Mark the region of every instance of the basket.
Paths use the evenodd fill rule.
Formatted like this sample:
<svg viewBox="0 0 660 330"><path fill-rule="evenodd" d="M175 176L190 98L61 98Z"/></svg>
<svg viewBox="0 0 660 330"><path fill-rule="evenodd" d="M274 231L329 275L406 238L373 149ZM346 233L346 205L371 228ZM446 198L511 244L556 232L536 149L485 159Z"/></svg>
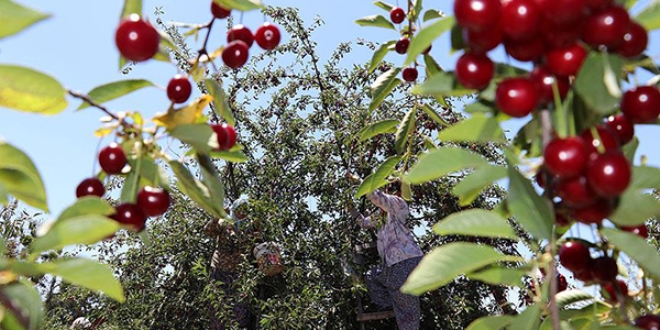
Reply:
<svg viewBox="0 0 660 330"><path fill-rule="evenodd" d="M257 261L257 265L260 271L261 271L267 276L273 276L277 275L282 272L283 266L281 262L280 253L280 248L278 244L274 242L265 242L255 246L253 250L253 254Z"/></svg>

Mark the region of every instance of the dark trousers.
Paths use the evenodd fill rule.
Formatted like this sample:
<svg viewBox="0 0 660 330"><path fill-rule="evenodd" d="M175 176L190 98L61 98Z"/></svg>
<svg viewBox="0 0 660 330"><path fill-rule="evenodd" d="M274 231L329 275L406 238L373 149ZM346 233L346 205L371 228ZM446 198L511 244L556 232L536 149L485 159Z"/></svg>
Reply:
<svg viewBox="0 0 660 330"><path fill-rule="evenodd" d="M371 298L374 303L383 309L393 307L398 327L401 330L418 330L420 326L420 302L419 297L402 293L400 289L409 275L419 262L422 257L416 257L401 261L391 266L379 266L371 269L365 276L365 281Z"/></svg>
<svg viewBox="0 0 660 330"><path fill-rule="evenodd" d="M240 301L240 297L237 297L237 293L234 287L234 283L238 275L234 272L227 272L217 271L213 270L211 274L212 281L219 284L225 295L225 299L230 299L233 303L233 318L238 324L241 329L254 329L254 318L247 305ZM223 330L231 328L218 318L217 311L213 305L214 304L209 305L211 324L210 330Z"/></svg>

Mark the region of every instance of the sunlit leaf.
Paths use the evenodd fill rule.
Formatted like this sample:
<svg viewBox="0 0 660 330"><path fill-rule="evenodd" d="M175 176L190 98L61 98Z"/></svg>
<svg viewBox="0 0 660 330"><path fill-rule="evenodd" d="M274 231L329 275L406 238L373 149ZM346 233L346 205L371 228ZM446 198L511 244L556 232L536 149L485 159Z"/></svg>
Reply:
<svg viewBox="0 0 660 330"><path fill-rule="evenodd" d="M479 113L472 115L469 119L461 121L457 124L442 130L438 135L438 139L442 141L463 142L504 142L506 139L498 121L494 117Z"/></svg>
<svg viewBox="0 0 660 330"><path fill-rule="evenodd" d="M197 158L202 174L204 184L208 187L210 200L214 202L213 204L217 214L219 214L223 217L226 217L225 212L223 207L225 198L225 193L224 186L220 178L220 176L215 166L210 157L206 155L198 154Z"/></svg>
<svg viewBox="0 0 660 330"><path fill-rule="evenodd" d="M520 257L506 256L496 251L493 247L464 242L455 242L442 245L424 256L418 266L414 269L401 289L402 292L415 295L420 295L428 291L436 289L453 281L455 277L464 274L469 274L481 268L500 261L521 261Z"/></svg>
<svg viewBox="0 0 660 330"><path fill-rule="evenodd" d="M6 308L4 315L0 324L0 328L10 330L35 330L39 328L44 316L44 311L42 298L40 294L33 285L33 284L26 280L22 280L8 285L0 286L0 296L2 301L2 305Z"/></svg>
<svg viewBox="0 0 660 330"><path fill-rule="evenodd" d="M617 248L627 254L631 259L636 261L648 274L656 278L660 278L660 256L656 248L648 244L645 239L642 238L635 234L610 228L604 228L600 230L610 243L614 244Z"/></svg>
<svg viewBox="0 0 660 330"><path fill-rule="evenodd" d="M362 129L358 134L360 142L364 141L372 137L385 133L390 133L395 131L395 127L400 122L397 120L384 120L372 124Z"/></svg>
<svg viewBox="0 0 660 330"><path fill-rule="evenodd" d="M68 245L77 244L92 244L111 235L117 231L120 227L119 223L106 217L98 215L84 215L73 217L61 222L57 222L42 236L35 239L30 247L31 255L34 256L44 251L60 249Z"/></svg>
<svg viewBox="0 0 660 330"><path fill-rule="evenodd" d="M395 87L399 85L402 81L397 76L401 70L400 68L391 68L391 69L380 75L374 82L371 86L371 94L372 100L369 106L370 112L374 111L383 101Z"/></svg>
<svg viewBox="0 0 660 330"><path fill-rule="evenodd" d="M610 113L619 105L620 95L613 95L612 87L608 88L607 82L612 83L608 77L614 74L617 85L622 75L623 59L616 55L609 55L592 52L588 56L583 63L581 68L573 85L575 90L588 106L601 115L605 115Z"/></svg>
<svg viewBox="0 0 660 330"><path fill-rule="evenodd" d="M396 132L395 137L395 149L399 155L403 153L407 144L409 137L415 126L416 119L415 115L417 110L416 107L412 107L406 114L402 120Z"/></svg>
<svg viewBox="0 0 660 330"><path fill-rule="evenodd" d="M50 76L26 67L7 65L0 65L0 107L4 107L21 111L38 113L43 114L57 114L64 110L67 106L67 101L65 97L67 92L59 82Z"/></svg>
<svg viewBox="0 0 660 330"><path fill-rule="evenodd" d="M207 124L189 124L185 125L180 125L173 129L170 133L171 136L178 139L182 142L190 145L198 152L204 154L208 154L215 150L219 149L219 145L217 140L217 136L211 127Z"/></svg>
<svg viewBox="0 0 660 330"><path fill-rule="evenodd" d="M375 5L380 8L388 12L390 12L394 7L395 6L390 4L382 1L375 1L374 4Z"/></svg>
<svg viewBox="0 0 660 330"><path fill-rule="evenodd" d="M355 23L361 26L365 26L378 27L386 28L396 30L396 29L392 22L383 16L381 15L373 15L367 16L362 18L355 21Z"/></svg>
<svg viewBox="0 0 660 330"><path fill-rule="evenodd" d="M575 303L583 302L591 300L595 298L592 295L580 290L574 289L570 290L567 290L557 293L556 297L555 297L558 309L562 309L568 305Z"/></svg>
<svg viewBox="0 0 660 330"><path fill-rule="evenodd" d="M450 30L454 23L454 18L450 16L451 17L446 17L423 28L412 38L407 53L407 58L404 65L408 65L414 61L417 57L420 54L428 48L434 40L441 36L444 33Z"/></svg>
<svg viewBox="0 0 660 330"><path fill-rule="evenodd" d="M642 25L649 32L656 29L660 28L660 2L652 1L635 17L635 21Z"/></svg>
<svg viewBox="0 0 660 330"><path fill-rule="evenodd" d="M159 113L152 119L157 125L166 127L169 131L180 125L189 124L194 124L201 115L204 108L210 104L213 99L213 97L209 95L203 95L193 101L188 105L179 109L170 108L166 113Z"/></svg>
<svg viewBox="0 0 660 330"><path fill-rule="evenodd" d="M423 104L422 108L429 118L430 118L438 124L442 126L450 126L450 123L449 123L445 120L433 109L427 104Z"/></svg>
<svg viewBox="0 0 660 330"><path fill-rule="evenodd" d="M124 0L124 3L121 14L121 18L126 18L132 14L137 14L141 16L142 16L142 0Z"/></svg>
<svg viewBox="0 0 660 330"><path fill-rule="evenodd" d="M508 167L509 177L509 187L508 206L517 222L521 224L524 229L528 231L537 239L549 239L552 235L552 227L554 223L554 215L548 201L537 194L530 181L524 177L513 167Z"/></svg>
<svg viewBox="0 0 660 330"><path fill-rule="evenodd" d="M101 104L128 94L132 92L147 87L155 86L150 81L142 79L135 79L133 80L125 80L113 82L96 87L87 94L92 100L99 104ZM78 108L77 110L81 110L90 106L87 102L83 102Z"/></svg>
<svg viewBox="0 0 660 330"><path fill-rule="evenodd" d="M454 75L448 72L438 72L422 83L414 87L412 91L413 94L424 95L458 96L462 96L472 94L476 92L475 90L463 88L458 84Z"/></svg>
<svg viewBox="0 0 660 330"><path fill-rule="evenodd" d="M169 164L177 178L177 184L180 190L193 201L206 211L219 218L223 215L218 213L213 203L221 203L224 201L212 201L210 198L210 193L208 188L201 181L197 180L183 164L175 160L169 162Z"/></svg>
<svg viewBox="0 0 660 330"><path fill-rule="evenodd" d="M232 126L236 124L233 114L226 100L224 91L219 83L214 79L205 79L205 84L207 88L209 93L213 98L213 104L215 112L228 124Z"/></svg>
<svg viewBox="0 0 660 330"><path fill-rule="evenodd" d="M210 153L210 156L214 158L219 158L228 161L236 163L240 163L247 162L248 160L247 156L243 153L240 151L234 151L228 150L230 151L214 151Z"/></svg>
<svg viewBox="0 0 660 330"><path fill-rule="evenodd" d="M490 164L481 156L475 153L470 152L463 149L451 147L446 147L430 151L421 155L417 163L411 168L409 172L404 178L404 180L414 184L424 183L444 176L451 173L478 166L486 166Z"/></svg>
<svg viewBox="0 0 660 330"><path fill-rule="evenodd" d="M259 0L213 0L224 8L235 9L242 11L248 11L253 10L260 9L264 7L263 3Z"/></svg>
<svg viewBox="0 0 660 330"><path fill-rule="evenodd" d="M21 5L15 2L8 0L0 0L0 23L0 39L15 34L40 21L50 17L50 14L45 14L30 8Z"/></svg>
<svg viewBox="0 0 660 330"><path fill-rule="evenodd" d="M108 216L114 214L114 207L105 200L95 196L86 196L76 200L74 204L66 208L56 220L59 222L85 215L93 215Z"/></svg>
<svg viewBox="0 0 660 330"><path fill-rule="evenodd" d="M0 185L2 185L3 190L29 205L48 212L48 210L45 187L41 177L32 160L24 153L20 150L5 142L0 140Z"/></svg>
<svg viewBox="0 0 660 330"><path fill-rule="evenodd" d="M81 258L71 258L69 259L61 259L51 263L46 263L38 264L38 269L45 273L60 277L63 281L90 289L90 290L99 291L120 302L124 301L123 289L120 282L113 274L113 269L108 266L92 260Z"/></svg>
<svg viewBox="0 0 660 330"><path fill-rule="evenodd" d="M501 330L507 326L513 321L514 317L507 315L499 315L497 316L490 316L482 317L470 323L466 329L467 330Z"/></svg>
<svg viewBox="0 0 660 330"><path fill-rule="evenodd" d="M529 273L529 269L521 268L510 268L498 266L494 266L466 275L472 280L477 280L488 284L497 285L504 285L514 287L519 287L523 285L522 278Z"/></svg>
<svg viewBox="0 0 660 330"><path fill-rule="evenodd" d="M375 52L370 63L369 71L370 73L374 71L379 65L382 61L383 59L389 51L391 46L395 44L397 42L394 40L383 43Z"/></svg>
<svg viewBox="0 0 660 330"><path fill-rule="evenodd" d="M486 237L518 239L517 235L508 223L506 219L494 212L481 209L473 209L452 214L437 223L433 227L433 231L440 235L460 235Z"/></svg>
<svg viewBox="0 0 660 330"><path fill-rule="evenodd" d="M635 226L644 223L647 219L660 216L660 201L640 189L636 189L627 189L620 197L618 205L614 213L607 218L618 225L629 226Z"/></svg>
<svg viewBox="0 0 660 330"><path fill-rule="evenodd" d="M523 330L538 329L540 324L541 318L541 310L539 304L535 304L531 306L528 306L525 310L515 317L513 321L507 329L510 330Z"/></svg>
<svg viewBox="0 0 660 330"><path fill-rule="evenodd" d="M488 165L489 166L482 166L475 168L473 172L469 174L455 186L452 192L455 196L459 197L459 204L462 206L466 206L473 202L481 193L484 189L491 185L496 181L505 178L507 175L507 171L505 167Z"/></svg>
<svg viewBox="0 0 660 330"><path fill-rule="evenodd" d="M364 179L364 180L358 189L356 195L356 199L371 192L387 184L387 177L393 173L398 163L402 158L399 156L393 156L389 158L375 170L376 171Z"/></svg>

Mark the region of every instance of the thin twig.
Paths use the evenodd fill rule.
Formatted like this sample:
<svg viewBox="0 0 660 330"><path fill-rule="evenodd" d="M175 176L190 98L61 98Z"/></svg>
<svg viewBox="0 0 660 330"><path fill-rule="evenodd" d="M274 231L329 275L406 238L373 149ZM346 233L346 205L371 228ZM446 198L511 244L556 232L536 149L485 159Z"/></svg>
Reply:
<svg viewBox="0 0 660 330"><path fill-rule="evenodd" d="M123 122L118 116L108 110L107 108L100 104L94 101L87 95L69 90L68 91L69 95L82 100L89 104L89 105L99 109L104 112L111 117L116 120L122 121Z"/></svg>

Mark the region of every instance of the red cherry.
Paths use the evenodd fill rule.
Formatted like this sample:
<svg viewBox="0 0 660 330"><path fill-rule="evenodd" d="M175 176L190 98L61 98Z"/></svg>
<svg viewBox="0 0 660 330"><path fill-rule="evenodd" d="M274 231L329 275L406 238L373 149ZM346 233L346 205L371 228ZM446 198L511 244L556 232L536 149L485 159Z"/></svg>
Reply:
<svg viewBox="0 0 660 330"><path fill-rule="evenodd" d="M76 192L76 197L79 198L86 196L94 196L101 197L105 194L105 189L103 184L97 177L88 178L83 180L77 187Z"/></svg>
<svg viewBox="0 0 660 330"><path fill-rule="evenodd" d="M620 141L616 133L612 130L606 125L598 125L595 129L598 135L597 139L592 133L592 129L587 129L582 132L581 136L585 143L586 148L590 158L594 158L601 153L598 148L602 145L603 152L614 151L619 150L620 145Z"/></svg>
<svg viewBox="0 0 660 330"><path fill-rule="evenodd" d="M485 30L496 24L500 19L502 8L500 0L454 0L454 13L458 24L467 29L474 30Z"/></svg>
<svg viewBox="0 0 660 330"><path fill-rule="evenodd" d="M585 144L582 138L575 136L561 139L561 138L554 139L547 144L544 151L544 165L549 172L561 178L566 178L578 176L585 169L588 159Z"/></svg>
<svg viewBox="0 0 660 330"><path fill-rule="evenodd" d="M596 10L601 10L606 8L612 5L613 1L614 0L586 0L586 5L589 9Z"/></svg>
<svg viewBox="0 0 660 330"><path fill-rule="evenodd" d="M485 55L479 54L465 53L456 62L455 74L459 83L467 88L480 90L486 88L489 84L494 74L495 67L490 58Z"/></svg>
<svg viewBox="0 0 660 330"><path fill-rule="evenodd" d="M605 197L616 197L622 194L630 183L632 175L630 164L624 155L619 152L610 152L605 154L599 154L596 158L591 161L587 167L586 172L587 179L590 185L598 195Z"/></svg>
<svg viewBox="0 0 660 330"><path fill-rule="evenodd" d="M186 76L179 75L175 75L169 82L167 88L167 93L168 97L172 102L177 103L182 103L188 100L191 94L192 90L192 85L189 80Z"/></svg>
<svg viewBox="0 0 660 330"><path fill-rule="evenodd" d="M613 282L609 282L603 286L603 288L607 294L606 300L610 301L611 302L616 303L618 302L618 298ZM617 279L616 282L619 288L619 291L623 296L625 299L628 295L628 289L627 284L623 280Z"/></svg>
<svg viewBox="0 0 660 330"><path fill-rule="evenodd" d="M559 273L558 272L556 276L557 280L557 292L561 292L566 290L568 287L567 281L565 277L561 274Z"/></svg>
<svg viewBox="0 0 660 330"><path fill-rule="evenodd" d="M408 82L415 82L418 76L418 71L416 68L412 67L407 67L403 69L402 74L404 80Z"/></svg>
<svg viewBox="0 0 660 330"><path fill-rule="evenodd" d="M409 38L405 37L402 37L396 42L395 47L395 51L400 54L406 54L409 46L410 45L410 41Z"/></svg>
<svg viewBox="0 0 660 330"><path fill-rule="evenodd" d="M145 227L146 221L146 216L142 210L135 204L129 203L119 204L115 209L115 213L109 217L120 223L120 224L128 226L132 231L138 232L142 231Z"/></svg>
<svg viewBox="0 0 660 330"><path fill-rule="evenodd" d="M637 86L637 87L627 91L624 94L620 106L623 113L632 123L651 123L655 121L660 114L660 92L655 86Z"/></svg>
<svg viewBox="0 0 660 330"><path fill-rule="evenodd" d="M622 145L628 143L633 139L634 135L634 127L632 123L622 114L619 114L608 117L606 123L617 135Z"/></svg>
<svg viewBox="0 0 660 330"><path fill-rule="evenodd" d="M591 261L591 257L589 247L583 243L578 241L569 241L564 243L560 246L558 254L561 265L572 272L576 272L587 268L587 266Z"/></svg>
<svg viewBox="0 0 660 330"><path fill-rule="evenodd" d="M565 216L562 212L556 212L555 215L555 223L560 227L565 227L570 225L571 224L571 220Z"/></svg>
<svg viewBox="0 0 660 330"><path fill-rule="evenodd" d="M603 219L607 218L612 212L612 205L610 201L605 199L599 199L595 202L587 206L572 209L572 215L575 220L581 223L588 224L596 224L601 223Z"/></svg>
<svg viewBox="0 0 660 330"><path fill-rule="evenodd" d="M540 38L532 38L532 39L520 41L506 40L503 42L505 49L506 53L516 60L524 62L535 61L543 56L546 50L546 43Z"/></svg>
<svg viewBox="0 0 660 330"><path fill-rule="evenodd" d="M469 47L470 51L474 53L486 53L491 50L496 48L503 40L503 34L500 26L501 25L497 24L486 30L478 31L466 29L463 30L465 44Z"/></svg>
<svg viewBox="0 0 660 330"><path fill-rule="evenodd" d="M393 7L390 12L390 17L392 22L396 24L402 23L405 19L406 18L406 14L404 10L402 8L398 7Z"/></svg>
<svg viewBox="0 0 660 330"><path fill-rule="evenodd" d="M660 330L660 316L654 315L643 315L645 316L638 317L635 321L635 326L642 329L649 330Z"/></svg>
<svg viewBox="0 0 660 330"><path fill-rule="evenodd" d="M593 274L589 268L592 261L590 258L589 265L586 266L587 268L577 271L573 272L575 278L585 283L594 281L594 277Z"/></svg>
<svg viewBox="0 0 660 330"><path fill-rule="evenodd" d="M569 46L553 49L546 53L546 63L549 70L558 76L565 77L576 75L581 67L583 62L587 55L587 51L580 45L575 43Z"/></svg>
<svg viewBox="0 0 660 330"><path fill-rule="evenodd" d="M529 114L537 107L539 99L539 95L533 83L528 78L515 77L513 78L507 78L499 83L496 90L495 101L496 104L501 111L513 117L523 117Z"/></svg>
<svg viewBox="0 0 660 330"><path fill-rule="evenodd" d="M501 23L503 32L506 37L511 40L528 40L536 35L540 21L541 14L539 8L534 0L511 0L503 4L501 18Z"/></svg>
<svg viewBox="0 0 660 330"><path fill-rule="evenodd" d="M127 162L126 156L124 152L118 144L114 142L102 149L99 154L99 163L104 172L108 174L120 174L122 170L125 166Z"/></svg>
<svg viewBox="0 0 660 330"><path fill-rule="evenodd" d="M252 46L254 39L253 35L250 29L241 24L239 24L232 27L227 33L227 42L229 43L236 40L240 40L244 42L249 48Z"/></svg>
<svg viewBox="0 0 660 330"><path fill-rule="evenodd" d="M614 281L618 273L618 269L616 261L612 258L608 256L603 256L593 260L592 267L593 265L592 271L594 278L598 281L603 283L608 282Z"/></svg>
<svg viewBox="0 0 660 330"><path fill-rule="evenodd" d="M115 33L115 41L118 49L122 56L128 60L138 62L147 60L153 57L158 51L160 40L160 36L155 28L148 22L141 19L139 15L135 14L131 14L127 19L122 20Z"/></svg>
<svg viewBox="0 0 660 330"><path fill-rule="evenodd" d="M645 224L641 224L643 225L635 226L623 226L622 225L621 230L629 232L639 236L645 239L648 238L648 229Z"/></svg>
<svg viewBox="0 0 660 330"><path fill-rule="evenodd" d="M624 35L628 32L630 23L630 18L627 10L619 6L613 6L604 10L592 13L586 21L582 36L582 40L593 47L604 46L610 48L615 47L622 43Z"/></svg>
<svg viewBox="0 0 660 330"><path fill-rule="evenodd" d="M422 54L427 55L428 55L432 48L432 45L429 45L422 53Z"/></svg>
<svg viewBox="0 0 660 330"><path fill-rule="evenodd" d="M648 33L646 29L641 25L636 22L631 21L628 31L623 35L622 42L614 49L617 53L625 57L632 58L636 57L640 55L646 50L648 43Z"/></svg>
<svg viewBox="0 0 660 330"><path fill-rule="evenodd" d="M586 7L586 0L537 0L537 4L539 5L541 13L543 13L546 18L557 24L568 24L577 22L584 16Z"/></svg>
<svg viewBox="0 0 660 330"><path fill-rule="evenodd" d="M586 206L596 201L598 197L588 184L586 177L582 176L577 176L577 177L562 179L557 181L557 194L567 206L576 207Z"/></svg>
<svg viewBox="0 0 660 330"><path fill-rule="evenodd" d="M539 93L539 100L541 104L554 104L554 98L553 85L556 84L559 95L559 99L563 100L566 96L570 88L570 84L568 78L564 77L556 78L545 66L540 66L534 68L530 75L530 80L533 82Z"/></svg>
<svg viewBox="0 0 660 330"><path fill-rule="evenodd" d="M220 19L226 18L230 16L231 12L231 9L227 9L222 7L214 1L212 1L211 4L211 11L214 17Z"/></svg>
<svg viewBox="0 0 660 330"><path fill-rule="evenodd" d="M271 50L277 47L279 44L281 37L279 28L275 25L266 21L263 25L258 28L255 33L255 38L256 42L262 49L267 50Z"/></svg>
<svg viewBox="0 0 660 330"><path fill-rule="evenodd" d="M247 61L249 54L249 49L248 45L244 42L240 40L234 40L227 45L224 49L222 53L222 57L224 64L233 69L236 69L244 65Z"/></svg>
<svg viewBox="0 0 660 330"><path fill-rule="evenodd" d="M571 45L577 41L581 36L585 24L582 20L574 23L566 24L558 24L544 18L541 22L540 30L544 40L549 48L559 48Z"/></svg>
<svg viewBox="0 0 660 330"><path fill-rule="evenodd" d="M138 192L137 199L137 206L143 211L146 216L158 216L166 212L170 205L170 197L168 191L163 189L149 186L145 186Z"/></svg>
<svg viewBox="0 0 660 330"><path fill-rule="evenodd" d="M219 146L219 150L228 150L232 148L235 144L236 140L236 133L233 126L223 123L221 124L212 124L211 127L217 135L217 141Z"/></svg>

